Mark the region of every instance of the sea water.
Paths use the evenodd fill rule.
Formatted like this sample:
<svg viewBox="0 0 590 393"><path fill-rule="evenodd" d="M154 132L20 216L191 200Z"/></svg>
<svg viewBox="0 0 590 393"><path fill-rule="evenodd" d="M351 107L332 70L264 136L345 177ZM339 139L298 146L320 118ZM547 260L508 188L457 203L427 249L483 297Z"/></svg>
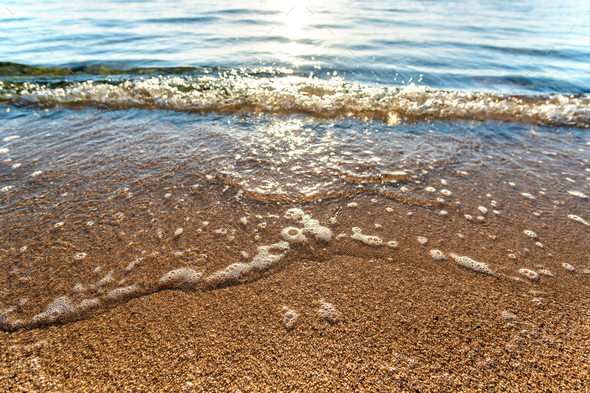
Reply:
<svg viewBox="0 0 590 393"><path fill-rule="evenodd" d="M570 287L587 284L590 210L590 97L588 10L578 3L532 2L316 2L308 5L286 2L109 2L79 5L48 2L6 2L0 45L0 323L5 331L64 322L104 312L130 299L163 290L209 291L228 285L247 285L302 259L317 263L348 254L372 263L412 262L425 267L442 265L452 274L513 281L525 291L567 283ZM337 318L326 298L324 318ZM293 310L286 310L289 324L297 318Z"/></svg>

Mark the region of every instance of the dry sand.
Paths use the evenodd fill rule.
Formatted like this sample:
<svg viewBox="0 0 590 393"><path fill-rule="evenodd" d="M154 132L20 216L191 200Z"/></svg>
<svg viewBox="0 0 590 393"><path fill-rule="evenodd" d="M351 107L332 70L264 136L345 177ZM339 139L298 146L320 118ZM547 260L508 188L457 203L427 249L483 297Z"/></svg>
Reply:
<svg viewBox="0 0 590 393"><path fill-rule="evenodd" d="M11 333L1 332L0 391L227 391L235 392L282 391L584 391L589 389L590 341L589 292L587 282L567 288L543 289L544 293L530 293L535 287L530 284L482 275L450 266L450 262L432 262L429 268L411 261L362 260L354 257L335 257L324 262L298 261L275 274L246 285L233 286L204 293L165 291L134 299L97 317L64 325ZM321 319L318 313L322 300L332 304L342 318L334 323ZM285 306L299 315L292 330L287 329L283 320ZM542 298L542 304L533 303L533 298Z"/></svg>

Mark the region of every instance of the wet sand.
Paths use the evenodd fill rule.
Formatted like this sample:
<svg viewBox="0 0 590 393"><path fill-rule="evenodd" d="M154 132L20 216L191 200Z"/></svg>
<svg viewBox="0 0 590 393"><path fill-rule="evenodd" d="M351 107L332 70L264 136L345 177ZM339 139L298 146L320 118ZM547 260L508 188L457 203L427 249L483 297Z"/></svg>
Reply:
<svg viewBox="0 0 590 393"><path fill-rule="evenodd" d="M401 257L395 261L336 256L322 262L298 260L277 273L251 283L204 292L164 291L131 300L94 318L40 329L1 332L0 390L31 391L458 391L583 391L590 377L590 324L587 276L572 275L538 291L531 283L507 280L462 269L449 261L438 262ZM339 316L338 320L326 321L317 313L322 301L332 304ZM291 329L285 326L283 306L299 315ZM542 298L541 305L532 301Z"/></svg>

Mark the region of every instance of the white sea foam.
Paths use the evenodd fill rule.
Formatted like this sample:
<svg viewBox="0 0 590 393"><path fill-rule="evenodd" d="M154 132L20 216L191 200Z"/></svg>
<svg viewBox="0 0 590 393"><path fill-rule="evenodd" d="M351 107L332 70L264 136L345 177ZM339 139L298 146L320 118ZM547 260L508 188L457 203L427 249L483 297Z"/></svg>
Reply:
<svg viewBox="0 0 590 393"><path fill-rule="evenodd" d="M202 112L240 112L249 108L268 113L289 113L300 112L323 117L332 117L344 115L393 121L402 118L448 118L516 120L524 122L577 125L587 125L590 121L590 100L587 96L573 97L556 94L550 96L524 99L516 96L450 91L439 91L413 84L400 88L351 84L339 77L326 80L297 77L271 78L238 74L226 77L222 76L184 77L177 76L148 78L140 80L129 80L122 83L94 82L78 82L53 88L45 85L27 82L21 85L6 84L0 85L0 100L13 104L83 104L92 105L105 104L109 106L168 109L187 112L190 108L198 108Z"/></svg>
<svg viewBox="0 0 590 393"><path fill-rule="evenodd" d="M590 226L590 223L582 218L578 216L569 214L571 215L568 215L568 218L572 220L577 221L585 225L586 226Z"/></svg>
<svg viewBox="0 0 590 393"><path fill-rule="evenodd" d="M322 299L320 299L320 307L317 311L321 319L325 320L331 323L335 323L342 319L340 314L331 303L326 302Z"/></svg>
<svg viewBox="0 0 590 393"><path fill-rule="evenodd" d="M257 246L257 254L255 255L250 263L235 263L230 265L223 269L216 271L205 279L208 282L217 282L238 279L246 275L254 269L264 270L270 267L284 257L285 253L290 249L289 243L285 241L283 241L266 246ZM280 253L272 253L277 251Z"/></svg>
<svg viewBox="0 0 590 393"><path fill-rule="evenodd" d="M189 268L182 268L170 271L163 275L159 280L159 284L163 286L192 286L198 283L202 275L202 272L197 272Z"/></svg>
<svg viewBox="0 0 590 393"><path fill-rule="evenodd" d="M132 295L137 291L138 287L135 285L130 285L132 286L120 287L116 288L108 292L105 296L106 299L110 301L114 301L119 299L122 298L128 297Z"/></svg>
<svg viewBox="0 0 590 393"><path fill-rule="evenodd" d="M575 190L568 190L570 191L566 191L571 195L578 197L578 198L587 199L588 197L587 195L579 191Z"/></svg>
<svg viewBox="0 0 590 393"><path fill-rule="evenodd" d="M75 310L75 306L72 303L69 297L63 296L56 299L41 313L37 315L32 319L35 324L36 322L49 323L56 321L58 318L66 316L73 312Z"/></svg>
<svg viewBox="0 0 590 393"><path fill-rule="evenodd" d="M460 256L454 253L449 254L460 266L479 272L487 274L493 275L493 271L490 268L486 263L476 261L466 256Z"/></svg>
<svg viewBox="0 0 590 393"><path fill-rule="evenodd" d="M519 273L527 278L531 279L532 280L536 280L539 278L539 274L536 272L532 270L524 268L520 268L522 269L519 269Z"/></svg>
<svg viewBox="0 0 590 393"><path fill-rule="evenodd" d="M383 245L383 241L380 237L368 235L363 235L361 229L357 227L353 227L352 230L353 234L349 237L352 239L360 241L368 245L373 246L379 246Z"/></svg>
<svg viewBox="0 0 590 393"><path fill-rule="evenodd" d="M289 307L284 306L283 309L284 313L283 320L285 327L288 331L294 329L297 320L299 315L294 310L287 308Z"/></svg>

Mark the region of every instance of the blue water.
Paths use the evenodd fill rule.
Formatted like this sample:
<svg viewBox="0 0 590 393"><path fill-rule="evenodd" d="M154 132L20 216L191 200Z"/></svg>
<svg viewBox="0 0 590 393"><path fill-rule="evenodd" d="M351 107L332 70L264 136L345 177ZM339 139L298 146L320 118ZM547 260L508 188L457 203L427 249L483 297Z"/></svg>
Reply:
<svg viewBox="0 0 590 393"><path fill-rule="evenodd" d="M77 66L87 64L106 64L112 68L123 69L141 67L281 67L322 77L336 73L349 81L400 86L413 82L433 88L515 94L587 94L590 90L589 2L585 1L500 1L480 2L467 1L317 1L312 4L284 1L203 2L187 1L105 1L100 3L44 1L8 1L3 4L0 47L0 60L28 65Z"/></svg>

